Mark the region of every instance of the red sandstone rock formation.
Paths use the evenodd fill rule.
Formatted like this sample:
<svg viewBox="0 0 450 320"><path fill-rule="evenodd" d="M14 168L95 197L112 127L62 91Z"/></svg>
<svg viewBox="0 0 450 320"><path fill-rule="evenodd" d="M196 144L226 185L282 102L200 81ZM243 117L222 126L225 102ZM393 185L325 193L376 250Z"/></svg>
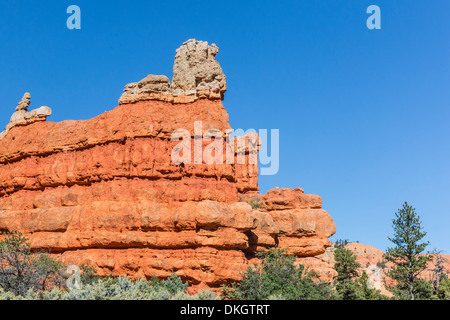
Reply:
<svg viewBox="0 0 450 320"><path fill-rule="evenodd" d="M322 202L319 196L304 194L302 189L275 189L259 196L258 179L258 166L248 161L255 149L235 145L231 151L236 158L240 152L245 155L246 163L225 164L196 164L175 164L171 158L172 149L179 143L171 140L172 133L179 128L187 130L193 139L196 135L193 122L202 121L202 132L212 129L225 133L230 128L228 115L221 101L226 88L225 77L213 58L218 51L217 47L192 41L183 45L176 55L181 64L176 70L185 69L190 56L195 57L194 78L188 76L187 92L183 92L183 77L177 74L177 85L172 89L164 76L150 76L138 83L127 85L119 106L92 119L83 121L39 122L13 127L0 139L0 232L19 230L31 240L32 249L50 251L68 264L92 263L102 275L126 275L134 277L166 277L174 272L194 285L218 286L239 280L256 251L275 246L286 247L306 263L313 257L324 253L330 243L328 238L335 233L335 225L329 214L321 208ZM261 207L256 209L243 200L256 197L260 199ZM211 74L199 65L203 57L213 66ZM201 141L202 151L210 142ZM195 78L199 84L195 89Z"/></svg>

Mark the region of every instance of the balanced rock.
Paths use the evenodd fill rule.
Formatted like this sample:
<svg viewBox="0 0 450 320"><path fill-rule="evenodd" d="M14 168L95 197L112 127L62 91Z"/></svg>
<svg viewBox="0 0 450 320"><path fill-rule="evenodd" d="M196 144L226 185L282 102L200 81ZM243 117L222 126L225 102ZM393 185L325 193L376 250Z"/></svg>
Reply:
<svg viewBox="0 0 450 320"><path fill-rule="evenodd" d="M49 107L45 106L35 109L29 112L28 109L31 101L31 97L30 93L25 93L23 97L16 108L16 112L11 116L9 124L6 127L4 131L0 133L0 139L3 139L12 128L16 126L26 126L33 123L42 121L46 121L46 118L52 114L52 111Z"/></svg>
<svg viewBox="0 0 450 320"><path fill-rule="evenodd" d="M175 95L201 95L199 96L215 99L223 99L223 96L227 89L226 84L226 78L219 64L215 58L220 49L213 43L210 47L207 42L191 39L184 43L176 52L173 74L172 90Z"/></svg>
<svg viewBox="0 0 450 320"><path fill-rule="evenodd" d="M215 58L220 49L215 44L209 45L207 42L190 39L181 46L176 52L175 60L173 70L173 80L171 85L169 78L163 75L150 75L138 82L127 84L122 95L119 100L119 104L126 104L135 103L139 101L156 100L173 103L188 103L204 98L213 100L218 99L222 100L227 89L226 84L226 78L218 62Z"/></svg>
<svg viewBox="0 0 450 320"><path fill-rule="evenodd" d="M16 111L20 111L23 110L27 111L31 101L31 97L30 93L25 93L23 97L19 103L16 109Z"/></svg>

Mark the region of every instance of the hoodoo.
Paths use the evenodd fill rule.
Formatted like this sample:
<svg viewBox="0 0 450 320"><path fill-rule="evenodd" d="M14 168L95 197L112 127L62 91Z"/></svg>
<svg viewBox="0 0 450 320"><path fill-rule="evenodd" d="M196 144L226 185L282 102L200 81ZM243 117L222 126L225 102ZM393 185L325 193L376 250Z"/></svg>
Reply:
<svg viewBox="0 0 450 320"><path fill-rule="evenodd" d="M18 230L31 240L32 249L49 251L68 265L90 263L98 269L100 275L127 275L133 277L167 277L174 273L194 285L216 287L239 280L257 251L276 246L285 247L303 263L317 268L320 274L320 260L315 257L322 254L330 244L329 237L335 233L335 225L330 215L323 210L320 196L305 194L302 189L272 189L264 195L259 195L258 178L258 165L248 161L244 163L196 164L174 163L171 158L172 150L177 143L171 139L173 132L181 128L187 130L195 143L194 122L201 121L203 131L212 129L224 132L230 128L228 114L222 103L226 89L226 78L216 58L220 48L202 41L190 40L177 49L172 82L164 75L149 75L140 81L126 85L117 107L90 120L54 122L45 121L52 111L46 106L28 113L30 94L25 95L6 130L0 137L0 232ZM247 158L259 150L236 147L233 154L244 153Z"/></svg>

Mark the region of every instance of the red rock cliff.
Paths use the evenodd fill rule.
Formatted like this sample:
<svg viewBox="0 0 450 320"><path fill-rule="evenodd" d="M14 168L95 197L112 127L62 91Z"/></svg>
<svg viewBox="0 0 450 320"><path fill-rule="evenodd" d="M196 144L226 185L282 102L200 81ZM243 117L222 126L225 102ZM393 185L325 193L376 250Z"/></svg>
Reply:
<svg viewBox="0 0 450 320"><path fill-rule="evenodd" d="M173 84L164 76L149 76L139 82L127 85L118 107L90 120L80 121L46 122L45 117L17 125L13 122L0 137L0 232L19 230L29 238L33 249L50 251L68 264L92 263L104 275L154 276L167 277L173 272L194 285L217 286L239 280L256 251L273 246L287 247L301 259L322 254L330 244L328 238L335 233L335 225L329 214L321 208L322 204L320 196L304 194L302 189L275 189L262 196L258 194L258 166L249 160L256 149L233 146L231 151L235 159L240 153L245 155L246 163L224 164L175 164L170 156L178 142L171 139L173 131L183 128L195 139L194 121L202 123L202 133L211 129L224 133L230 128L227 113L221 102L226 88L225 76L215 58L219 48L190 39L177 51ZM244 199L259 199L260 205L256 210ZM202 141L202 151L210 142ZM247 141L256 138L249 134ZM229 146L224 145L224 154Z"/></svg>

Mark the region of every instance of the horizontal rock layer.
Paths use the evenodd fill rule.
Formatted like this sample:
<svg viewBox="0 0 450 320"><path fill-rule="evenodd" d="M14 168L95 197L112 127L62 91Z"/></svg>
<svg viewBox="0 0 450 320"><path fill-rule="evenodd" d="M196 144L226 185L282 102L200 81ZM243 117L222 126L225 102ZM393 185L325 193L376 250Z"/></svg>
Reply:
<svg viewBox="0 0 450 320"><path fill-rule="evenodd" d="M257 154L260 142L256 135L250 134L241 139L229 139L230 128L227 114L220 99L199 99L194 102L175 105L169 102L148 100L121 105L95 118L81 121L39 122L12 128L0 142L0 232L19 230L30 239L32 249L49 251L67 264L89 263L98 268L100 275L127 275L133 277L167 277L173 272L194 285L214 287L240 280L247 266L255 261L255 252L276 246L283 247L300 259L310 259L325 252L330 243L328 239L335 231L335 225L329 214L321 209L322 201L319 196L304 194L302 189L275 189L259 196ZM193 154L185 158L185 149L181 152L185 163L173 161L173 153L185 139ZM208 149L214 157L221 153L224 158L223 163L209 162L203 158L196 164L198 149L202 157ZM181 129L186 136L178 141L173 139L174 132ZM213 139L206 139L207 134L215 133ZM209 149L212 144L219 145L217 149Z"/></svg>

